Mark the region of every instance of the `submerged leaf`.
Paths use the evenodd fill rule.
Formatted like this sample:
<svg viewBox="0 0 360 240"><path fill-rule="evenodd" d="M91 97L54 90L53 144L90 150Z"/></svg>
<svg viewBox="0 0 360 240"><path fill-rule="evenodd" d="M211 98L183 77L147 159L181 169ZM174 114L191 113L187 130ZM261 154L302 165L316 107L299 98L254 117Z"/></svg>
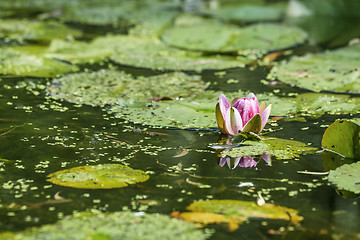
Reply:
<svg viewBox="0 0 360 240"><path fill-rule="evenodd" d="M25 231L14 233L5 232L0 234L0 238L6 240L27 240L50 239L63 239L82 240L86 239L101 240L115 240L119 239L144 240L156 239L169 240L175 237L180 240L197 239L202 240L206 239L206 234L193 225L186 222L163 215L157 214L147 214L140 215L130 212L99 213L95 214L87 212L81 212L65 218L55 223L27 229Z"/></svg>
<svg viewBox="0 0 360 240"><path fill-rule="evenodd" d="M49 181L55 184L70 187L76 188L93 189L101 189L120 188L128 186L128 184L134 184L138 182L143 182L149 179L149 176L144 172L140 170L135 170L129 167L123 165L117 164L105 164L101 165L92 165L82 166L64 170L59 171L48 175Z"/></svg>

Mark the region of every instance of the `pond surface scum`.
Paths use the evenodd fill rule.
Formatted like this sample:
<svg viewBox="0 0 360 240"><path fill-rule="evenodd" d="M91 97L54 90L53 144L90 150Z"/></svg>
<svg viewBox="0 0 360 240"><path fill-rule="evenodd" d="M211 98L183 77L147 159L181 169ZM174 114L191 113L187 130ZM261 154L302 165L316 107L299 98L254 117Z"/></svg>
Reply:
<svg viewBox="0 0 360 240"><path fill-rule="evenodd" d="M360 239L360 164L355 162L360 159L360 42L360 4L357 0L337 1L293 0L289 1L261 0L224 1L210 0L177 1L143 0L129 1L99 0L0 0L0 239L107 239L356 239ZM253 92L259 101L272 106L269 122L260 134L242 133L231 137L221 133L216 122L215 107L222 93L230 99L244 97ZM262 122L258 114L247 128L254 129Z"/></svg>

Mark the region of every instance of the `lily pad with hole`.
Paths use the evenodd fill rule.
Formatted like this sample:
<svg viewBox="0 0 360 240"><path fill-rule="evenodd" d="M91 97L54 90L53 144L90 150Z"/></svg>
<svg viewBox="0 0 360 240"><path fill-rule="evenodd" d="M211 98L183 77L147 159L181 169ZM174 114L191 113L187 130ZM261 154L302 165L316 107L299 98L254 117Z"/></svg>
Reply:
<svg viewBox="0 0 360 240"><path fill-rule="evenodd" d="M360 134L360 126L357 124L348 120L337 120L329 126L326 130L323 136L321 144L322 147L329 150L337 153L347 158L354 159L360 159L360 142L359 138Z"/></svg>
<svg viewBox="0 0 360 240"><path fill-rule="evenodd" d="M297 210L281 206L278 206L274 204L266 203L261 206L259 206L254 202L235 200L209 200L205 201L201 201L195 202L189 205L186 209L194 213L211 213L224 216L224 219L215 216L216 218L213 222L210 217L210 219L202 218L185 218L185 220L191 221L195 219L194 223L195 222L204 224L211 223L223 222L233 224L241 224L244 220L249 219L274 219L285 220L291 222L297 226L303 218L299 216Z"/></svg>
<svg viewBox="0 0 360 240"><path fill-rule="evenodd" d="M265 23L255 24L244 27L240 27L236 25L227 24L211 19L196 19L194 16L189 19L180 19L176 21L174 26L164 31L162 37L163 41L169 45L184 49L209 52L221 53L234 52L238 52L243 55L258 54L263 54L272 51L287 49L302 43L307 39L307 34L298 28L274 23ZM188 18L186 15L181 18Z"/></svg>
<svg viewBox="0 0 360 240"><path fill-rule="evenodd" d="M5 38L13 40L22 41L26 40L35 41L48 42L54 39L64 39L68 37L80 37L83 33L79 30L74 29L60 23L52 21L45 22L34 20L27 20L5 19L0 20L0 38Z"/></svg>
<svg viewBox="0 0 360 240"><path fill-rule="evenodd" d="M268 21L278 21L282 19L285 14L286 4L282 3L275 3L269 4L262 0L250 0L246 1L224 1L218 2L218 6L215 8L210 8L200 11L204 14L209 15L213 17L230 21L244 22L247 23L251 22Z"/></svg>
<svg viewBox="0 0 360 240"><path fill-rule="evenodd" d="M14 233L6 232L0 234L0 238L6 240L27 240L50 239L58 240L63 239L81 240L85 239L104 240L116 240L120 239L127 240L148 240L155 239L170 240L175 238L180 240L195 239L204 240L209 236L192 224L160 214L138 214L131 212L97 213L81 212L70 216L67 216L55 223L26 229L25 231Z"/></svg>
<svg viewBox="0 0 360 240"><path fill-rule="evenodd" d="M119 72L114 70L98 70L100 71L89 73L77 73L68 75L58 79L53 80L51 84L47 86L47 91L54 99L64 99L74 103L87 104L95 106L113 105L129 103L136 101L147 103L152 100L163 99L173 99L195 95L202 92L207 88L208 84L202 81L198 75L188 75L184 73L178 72L164 74L147 77L141 77L135 78L130 75L123 72Z"/></svg>
<svg viewBox="0 0 360 240"><path fill-rule="evenodd" d="M87 165L59 171L48 175L48 181L54 184L70 187L76 188L89 189L103 189L120 188L128 186L128 185L146 181L150 178L146 173L141 170L135 170L129 167L119 164L102 164L98 165Z"/></svg>
<svg viewBox="0 0 360 240"><path fill-rule="evenodd" d="M359 67L360 56L358 53L360 50L360 44L354 44L356 45L344 47L336 50L330 50L323 53L314 54L298 57L292 57L288 62L284 62L277 67L273 68L268 78L276 78L283 82L293 86L311 90L317 92L323 91L354 93L360 93L360 71Z"/></svg>
<svg viewBox="0 0 360 240"><path fill-rule="evenodd" d="M54 77L59 76L65 73L77 71L78 67L63 62L40 56L30 54L20 51L8 49L0 49L0 74L7 75L25 76L34 77Z"/></svg>
<svg viewBox="0 0 360 240"><path fill-rule="evenodd" d="M231 148L230 150L222 151L221 154L222 157L229 157L233 158L247 156L258 156L264 154L269 154L274 157L278 159L293 159L298 157L302 154L313 153L319 149L311 147L304 143L293 140L282 139L278 138L267 138L263 137L261 141L251 141L247 140L243 142L240 146L235 148Z"/></svg>
<svg viewBox="0 0 360 240"><path fill-rule="evenodd" d="M360 193L360 162L355 162L357 163L350 164L346 164L330 172L328 178L329 182L335 185L338 189L352 192L358 194Z"/></svg>

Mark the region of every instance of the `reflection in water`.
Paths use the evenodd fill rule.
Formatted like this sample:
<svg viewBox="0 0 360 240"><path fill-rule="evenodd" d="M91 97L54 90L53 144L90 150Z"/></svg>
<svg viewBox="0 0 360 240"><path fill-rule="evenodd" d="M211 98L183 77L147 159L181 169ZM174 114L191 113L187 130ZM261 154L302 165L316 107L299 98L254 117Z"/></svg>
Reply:
<svg viewBox="0 0 360 240"><path fill-rule="evenodd" d="M219 164L222 168L225 164L231 169L235 169L233 168L240 167L247 168L256 167L257 165L260 161L262 158L267 164L271 165L271 158L270 154L266 154L264 153L260 156L262 157L256 157L244 156L232 158L228 157L224 157L220 158L220 160Z"/></svg>

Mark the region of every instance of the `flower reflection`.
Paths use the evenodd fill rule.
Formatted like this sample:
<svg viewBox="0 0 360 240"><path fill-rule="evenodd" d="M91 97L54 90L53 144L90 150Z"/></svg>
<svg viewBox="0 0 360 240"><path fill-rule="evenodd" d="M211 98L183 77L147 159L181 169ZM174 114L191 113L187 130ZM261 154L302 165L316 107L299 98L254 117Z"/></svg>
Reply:
<svg viewBox="0 0 360 240"><path fill-rule="evenodd" d="M224 157L220 158L220 160L219 164L222 168L225 164L231 169L235 169L233 168L240 167L247 168L256 167L260 160L256 161L257 157L242 156L240 157L231 158L229 157ZM267 164L271 164L271 158L270 154L265 154L264 152L261 156L261 160L262 158L266 163Z"/></svg>

